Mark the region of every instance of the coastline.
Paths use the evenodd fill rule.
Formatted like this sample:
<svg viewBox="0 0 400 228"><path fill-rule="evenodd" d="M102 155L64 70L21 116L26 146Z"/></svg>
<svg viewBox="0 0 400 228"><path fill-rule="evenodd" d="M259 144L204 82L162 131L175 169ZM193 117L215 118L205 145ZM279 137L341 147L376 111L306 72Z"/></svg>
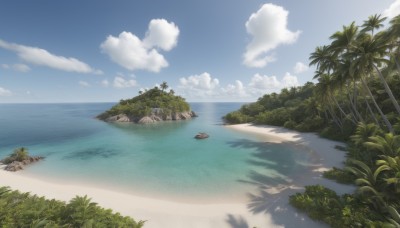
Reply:
<svg viewBox="0 0 400 228"><path fill-rule="evenodd" d="M277 127L265 126L254 126L250 124L224 126L233 130L256 134L266 141L280 143L288 142L294 145L308 148L315 152L316 162L309 173L303 176L300 180L301 184L293 182L286 185L270 186L265 186L257 192L248 193L248 203L219 203L207 204L179 203L171 201L140 197L131 194L96 188L84 185L64 184L45 181L25 176L24 173L12 173L2 170L0 172L1 177L0 186L9 186L13 189L46 197L50 199L54 198L59 200L68 201L77 195L88 195L92 200L101 206L131 217L137 220L147 220L144 227L176 227L229 227L234 228L243 227L327 227L326 225L312 220L304 214L300 214L288 204L288 196L303 190L305 185L320 184L332 189L341 194L353 191L355 187L339 184L321 177L321 172L334 166L342 168L345 154L333 148L340 143L320 138L314 133L301 133Z"/></svg>

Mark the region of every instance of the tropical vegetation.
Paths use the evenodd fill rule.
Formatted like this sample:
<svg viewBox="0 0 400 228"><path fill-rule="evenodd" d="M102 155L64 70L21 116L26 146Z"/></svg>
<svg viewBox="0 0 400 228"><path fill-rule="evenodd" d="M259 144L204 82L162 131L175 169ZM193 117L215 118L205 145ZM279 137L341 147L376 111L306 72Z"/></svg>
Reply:
<svg viewBox="0 0 400 228"><path fill-rule="evenodd" d="M24 147L22 147L14 150L11 154L0 161L1 163L5 164L9 164L15 161L17 161L21 162L27 159L29 159L29 156L28 149Z"/></svg>
<svg viewBox="0 0 400 228"><path fill-rule="evenodd" d="M290 197L290 204L307 213L311 218L323 221L334 227L400 227L400 108L399 104L400 90L400 15L390 20L387 27L384 27L385 18L379 15L372 15L359 27L353 22L330 36L331 44L317 47L310 57L310 65L316 66L315 77L316 83L309 82L302 86L282 90L280 94L274 93L265 95L256 102L242 106L239 110L225 115L225 120L230 123L252 122L256 124L266 124L280 126L301 131L317 131L322 136L347 142L345 169L335 168L325 173L325 177L344 183L352 183L358 187L355 193L340 196L331 190L321 186L307 186L304 193L298 193Z"/></svg>
<svg viewBox="0 0 400 228"><path fill-rule="evenodd" d="M151 89L143 91L139 91L139 95L130 99L122 100L117 104L107 111L103 113L98 116L99 119L103 119L120 114L124 114L128 116L134 117L138 119L149 115L156 109L161 111L165 115L170 115L175 113L186 112L190 111L190 105L180 96L176 96L174 90L171 89L167 91L168 87L167 83L163 82L159 87L157 86Z"/></svg>
<svg viewBox="0 0 400 228"><path fill-rule="evenodd" d="M11 190L7 187L0 187L0 227L27 227L38 228L46 227L50 228L61 227L84 227L88 228L95 227L123 227L138 228L143 227L144 221L137 222L131 218L123 216L118 213L114 213L109 209L105 209L100 207L86 196L80 197L78 196L72 199L67 203L53 199L49 200L38 196Z"/></svg>

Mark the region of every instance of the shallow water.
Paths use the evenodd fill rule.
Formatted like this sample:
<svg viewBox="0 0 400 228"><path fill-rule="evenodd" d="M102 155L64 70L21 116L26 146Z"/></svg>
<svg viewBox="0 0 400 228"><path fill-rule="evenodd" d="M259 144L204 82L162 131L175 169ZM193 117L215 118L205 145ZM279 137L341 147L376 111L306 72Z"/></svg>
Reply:
<svg viewBox="0 0 400 228"><path fill-rule="evenodd" d="M311 154L287 145L263 142L259 137L231 130L223 126L221 117L231 111L238 109L243 104L237 103L191 103L192 108L200 117L187 121L167 122L149 125L138 125L127 123L113 124L105 123L94 118L98 114L111 107L112 103L91 103L87 104L0 104L0 157L11 153L13 149L23 146L28 148L31 154L45 156L46 160L27 167L24 175L30 175L54 181L89 184L104 188L121 190L139 195L167 199L204 202L227 201L231 202L245 197L246 193L257 187L283 183L305 171ZM211 137L204 140L196 140L192 137L199 132L207 132Z"/></svg>

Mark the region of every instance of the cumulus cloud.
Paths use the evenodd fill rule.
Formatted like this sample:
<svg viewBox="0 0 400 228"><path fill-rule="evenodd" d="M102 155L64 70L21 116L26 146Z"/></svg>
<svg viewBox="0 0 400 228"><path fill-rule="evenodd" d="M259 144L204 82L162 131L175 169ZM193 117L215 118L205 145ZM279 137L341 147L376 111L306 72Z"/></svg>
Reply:
<svg viewBox="0 0 400 228"><path fill-rule="evenodd" d="M299 86L300 85L296 76L292 75L291 74L287 72L283 78L281 84L282 84L282 88L293 87Z"/></svg>
<svg viewBox="0 0 400 228"><path fill-rule="evenodd" d="M392 18L400 14L400 0L398 0L394 1L385 11L384 9L383 16L390 18Z"/></svg>
<svg viewBox="0 0 400 228"><path fill-rule="evenodd" d="M178 27L172 22L170 23L164 19L152 19L149 24L148 30L145 37L143 41L143 45L148 49L154 47L158 47L165 51L169 51L177 45L178 36L180 32Z"/></svg>
<svg viewBox="0 0 400 228"><path fill-rule="evenodd" d="M0 96L11 96L12 94L12 92L11 91L4 88L0 87Z"/></svg>
<svg viewBox="0 0 400 228"><path fill-rule="evenodd" d="M301 33L300 31L293 32L287 29L287 19L289 12L282 7L268 3L270 4L265 4L255 13L253 13L245 24L247 32L252 36L252 40L248 45L244 54L244 58L243 63L249 67L264 67L270 62L274 61L276 59L269 52L283 44L290 44L295 42Z"/></svg>
<svg viewBox="0 0 400 228"><path fill-rule="evenodd" d="M113 85L116 88L124 88L135 87L137 84L138 83L134 80L133 79L127 80L121 77L117 76L114 78Z"/></svg>
<svg viewBox="0 0 400 228"><path fill-rule="evenodd" d="M303 63L301 62L297 62L295 65L293 70L295 74L303 73L303 72L307 71L309 67Z"/></svg>
<svg viewBox="0 0 400 228"><path fill-rule="evenodd" d="M210 74L206 72L203 73L198 75L193 75L186 77L182 77L179 81L178 92L182 93L184 96L196 98L206 98L213 97L217 95L219 91L219 80L216 78L212 78Z"/></svg>
<svg viewBox="0 0 400 228"><path fill-rule="evenodd" d="M185 87L188 88L192 89L211 90L215 88L219 85L219 80L215 78L213 79L209 73L205 72L199 75L193 75L186 78L180 78L180 84Z"/></svg>
<svg viewBox="0 0 400 228"><path fill-rule="evenodd" d="M226 95L231 98L234 97L239 97L241 98L248 97L248 92L247 94L246 89L243 84L240 80L235 80L235 83L233 84L229 84L224 88L220 89L222 90L222 95Z"/></svg>
<svg viewBox="0 0 400 228"><path fill-rule="evenodd" d="M173 22L169 23L164 19L154 19L150 21L148 30L144 39L142 40L132 33L124 31L120 33L118 37L110 35L107 38L100 46L101 50L108 55L112 61L129 70L145 70L153 72L158 72L169 65L163 55L158 52L157 48L161 49L165 51L169 51L176 46L179 34L179 29Z"/></svg>
<svg viewBox="0 0 400 228"><path fill-rule="evenodd" d="M44 49L16 44L14 43L10 43L0 40L0 47L8 50L13 51L18 55L18 57L27 62L32 64L49 67L55 69L61 70L69 72L88 73L101 74L102 72L98 70L94 69L87 64L75 58L69 57L58 56L51 53Z"/></svg>
<svg viewBox="0 0 400 228"><path fill-rule="evenodd" d="M281 84L277 78L275 77L277 76L269 76L257 74L255 74L251 79L249 85L251 87L257 89L264 90L275 89L280 88Z"/></svg>
<svg viewBox="0 0 400 228"><path fill-rule="evenodd" d="M83 87L90 87L90 84L88 82L84 81L79 81L79 85Z"/></svg>

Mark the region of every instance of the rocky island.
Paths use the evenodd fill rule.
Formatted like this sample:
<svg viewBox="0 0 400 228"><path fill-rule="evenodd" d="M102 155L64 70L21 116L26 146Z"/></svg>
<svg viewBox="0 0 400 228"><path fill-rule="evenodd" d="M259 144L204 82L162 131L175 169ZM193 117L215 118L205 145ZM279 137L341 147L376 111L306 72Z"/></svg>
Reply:
<svg viewBox="0 0 400 228"><path fill-rule="evenodd" d="M168 88L167 84L163 82L160 87L155 87L152 89L144 91L145 92L140 91L138 96L126 100L122 100L116 105L109 110L97 116L98 119L108 122L131 122L141 124L155 123L161 121L165 121L186 120L197 116L191 109L189 104L180 96L176 96L171 88L167 93L166 89Z"/></svg>
<svg viewBox="0 0 400 228"><path fill-rule="evenodd" d="M0 165L4 170L13 172L18 171L24 169L24 166L38 161L44 159L44 157L38 156L29 156L28 151L26 148L22 147L21 148L15 149L14 152L7 157L1 160L0 161Z"/></svg>

